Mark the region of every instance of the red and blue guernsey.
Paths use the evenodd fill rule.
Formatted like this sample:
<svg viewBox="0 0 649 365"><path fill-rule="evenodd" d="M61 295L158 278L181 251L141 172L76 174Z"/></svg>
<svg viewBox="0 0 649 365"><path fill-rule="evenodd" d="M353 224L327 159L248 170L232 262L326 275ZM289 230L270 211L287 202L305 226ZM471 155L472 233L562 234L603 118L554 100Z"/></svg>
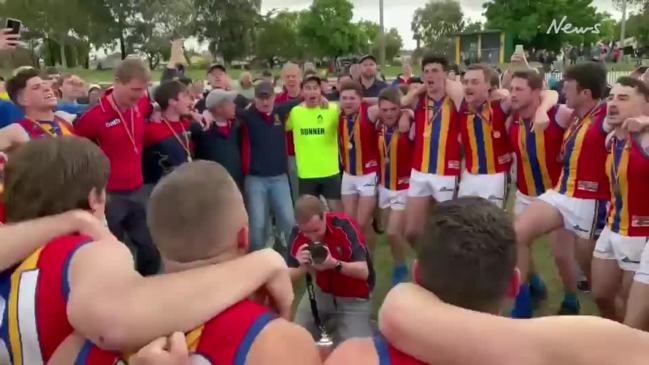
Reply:
<svg viewBox="0 0 649 365"><path fill-rule="evenodd" d="M476 110L470 110L468 103L464 100L460 109L460 118L461 136L465 154L466 170L472 174L495 174L509 171L512 162L511 147L506 129L506 114L502 109L499 101L487 101Z"/></svg>
<svg viewBox="0 0 649 365"><path fill-rule="evenodd" d="M74 331L67 318L66 309L69 292L68 271L71 260L77 249L91 241L88 237L79 235L69 235L56 238L32 254L13 271L5 276L0 284L1 298L5 298L6 303L0 328L1 345L7 345L9 360L3 359L0 352L0 363L18 365L37 365L47 363L56 348Z"/></svg>
<svg viewBox="0 0 649 365"><path fill-rule="evenodd" d="M562 149L563 167L556 189L559 193L572 197L583 199L609 199L610 195L609 183L605 168L608 153L606 146L606 133L603 125L607 110L606 103L600 103L582 118L578 118L565 133Z"/></svg>
<svg viewBox="0 0 649 365"><path fill-rule="evenodd" d="M266 325L276 318L267 308L249 300L245 300L232 306L203 325L186 334L186 338L190 355L190 363L195 364L221 364L244 365L248 354L256 338ZM77 358L74 365L111 365L125 363L118 354L99 349L90 342L86 341Z"/></svg>
<svg viewBox="0 0 649 365"><path fill-rule="evenodd" d="M349 175L360 176L372 173L377 172L379 168L378 163L378 153L376 127L369 119L367 113L367 105L362 103L358 113L354 116L347 116L343 113L340 114L339 125L339 146L340 154L344 171Z"/></svg>
<svg viewBox="0 0 649 365"><path fill-rule="evenodd" d="M373 336L373 341L378 357L379 361L379 365L424 365L425 363L418 360L413 357L402 352L395 348L386 341L381 335Z"/></svg>
<svg viewBox="0 0 649 365"><path fill-rule="evenodd" d="M461 167L461 153L459 139L460 128L459 123L459 115L452 100L446 96L439 100L434 100L425 95L420 98L415 111L415 142L413 158L413 168L419 172L447 176L459 176Z"/></svg>
<svg viewBox="0 0 649 365"><path fill-rule="evenodd" d="M35 139L45 137L52 137L74 135L72 125L58 117L55 117L53 121L36 121L26 118L16 122L22 127L30 138L31 139Z"/></svg>
<svg viewBox="0 0 649 365"><path fill-rule="evenodd" d="M190 136L190 127L192 123L190 120L184 118L179 121L171 121L163 120L159 122L149 122L145 124L144 143L144 148L142 160L144 183L156 184L162 176L166 175L176 167L184 163L192 160L194 145Z"/></svg>
<svg viewBox="0 0 649 365"><path fill-rule="evenodd" d="M649 199L642 197L649 192L649 154L642 149L640 142L636 136L629 135L626 140L620 140L615 137L611 139L610 150L606 163L606 170L610 183L612 196L610 202L608 216L608 226L610 230L623 236L640 237L649 237Z"/></svg>
<svg viewBox="0 0 649 365"><path fill-rule="evenodd" d="M380 173L379 184L389 190L396 191L408 189L410 176L412 167L412 142L409 137L409 133L400 133L396 125L391 127L386 126L381 123L378 131L378 135L380 158Z"/></svg>
<svg viewBox="0 0 649 365"><path fill-rule="evenodd" d="M509 135L510 141L516 155L517 169L517 187L520 192L528 196L535 197L556 186L561 170L562 163L559 157L562 145L565 129L556 122L556 113L560 107L555 106L548 111L550 122L542 133L532 129L530 120L523 120L516 112L512 117L512 123L509 129Z"/></svg>

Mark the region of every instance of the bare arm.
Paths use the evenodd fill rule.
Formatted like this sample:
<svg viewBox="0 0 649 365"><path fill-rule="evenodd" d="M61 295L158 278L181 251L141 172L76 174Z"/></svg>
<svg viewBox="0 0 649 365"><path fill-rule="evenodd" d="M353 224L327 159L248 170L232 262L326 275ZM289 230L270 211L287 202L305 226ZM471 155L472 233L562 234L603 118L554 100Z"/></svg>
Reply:
<svg viewBox="0 0 649 365"><path fill-rule="evenodd" d="M11 147L15 144L20 143L25 143L29 141L29 137L22 127L18 124L14 123L0 129L0 151L5 151Z"/></svg>
<svg viewBox="0 0 649 365"><path fill-rule="evenodd" d="M368 106L367 111L368 118L372 123L376 123L378 120L378 116L379 112L378 105L373 105L369 107Z"/></svg>
<svg viewBox="0 0 649 365"><path fill-rule="evenodd" d="M426 93L426 85L421 85L416 89L410 90L406 95L402 97L401 102L401 106L407 108L415 109L419 98Z"/></svg>
<svg viewBox="0 0 649 365"><path fill-rule="evenodd" d="M253 344L246 360L245 364L258 365L275 365L279 364L292 365L317 365L322 363L313 339L309 333L303 328L297 325L282 319L271 321L261 332Z"/></svg>
<svg viewBox="0 0 649 365"><path fill-rule="evenodd" d="M460 364L549 364L602 365L615 363L624 357L626 364L642 364L649 355L649 334L600 318L584 316L566 317L549 317L526 320L516 320L467 310L442 303L431 293L413 284L401 284L389 293L379 315L380 330L394 346L429 363Z"/></svg>
<svg viewBox="0 0 649 365"><path fill-rule="evenodd" d="M463 86L461 82L457 80L448 80L447 78L445 89L447 95L453 102L458 110L461 106L464 96L464 90Z"/></svg>
<svg viewBox="0 0 649 365"><path fill-rule="evenodd" d="M366 261L360 261L356 262L342 262L342 268L341 272L343 275L357 279L366 280L369 274L368 266Z"/></svg>
<svg viewBox="0 0 649 365"><path fill-rule="evenodd" d="M8 269L22 260L49 241L61 235L78 232L88 235L97 240L111 238L111 233L104 225L86 211L71 211L57 215L14 224L0 225L0 271Z"/></svg>
<svg viewBox="0 0 649 365"><path fill-rule="evenodd" d="M408 133L411 129L412 122L414 119L414 112L410 109L403 109L400 118L398 122L398 126L399 132L404 133Z"/></svg>
<svg viewBox="0 0 649 365"><path fill-rule="evenodd" d="M537 109L534 116L533 121L533 125L535 129L540 130L545 129L548 125L550 121L548 114L548 112L551 108L557 104L559 96L557 92L553 90L544 90L541 95L541 103Z"/></svg>
<svg viewBox="0 0 649 365"><path fill-rule="evenodd" d="M78 332L102 348L109 350L117 349L124 350L136 349L159 337L177 331L185 332L203 323L240 300L244 299L266 283L271 284L266 286L281 314L289 318L293 294L285 263L281 256L271 250L261 250L237 259L216 265L211 265L181 272L143 278L133 268L133 259L127 247L116 240L90 243L79 249L71 261L69 280L71 289L67 309L70 322Z"/></svg>
<svg viewBox="0 0 649 365"><path fill-rule="evenodd" d="M563 105L559 105L559 108L556 115L556 122L564 129L566 129L570 127L570 125L574 119L573 116L572 118L574 112L573 109L569 108L565 105L561 104Z"/></svg>
<svg viewBox="0 0 649 365"><path fill-rule="evenodd" d="M378 103L378 97L365 97L361 100L363 100L363 102L369 105L377 105Z"/></svg>

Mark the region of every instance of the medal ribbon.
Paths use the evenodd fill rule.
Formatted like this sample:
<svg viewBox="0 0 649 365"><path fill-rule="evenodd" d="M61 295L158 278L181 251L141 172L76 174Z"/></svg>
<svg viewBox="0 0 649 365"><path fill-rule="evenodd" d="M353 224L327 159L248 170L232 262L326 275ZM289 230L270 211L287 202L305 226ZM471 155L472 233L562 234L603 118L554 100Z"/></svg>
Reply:
<svg viewBox="0 0 649 365"><path fill-rule="evenodd" d="M55 117L53 121L53 122L51 130L46 129L42 124L30 118L25 118L27 119L36 127L41 130L45 133L52 137L56 137L64 134L61 127ZM60 134L57 132L60 131Z"/></svg>
<svg viewBox="0 0 649 365"><path fill-rule="evenodd" d="M580 129L586 119L590 118L595 110L600 104L597 104L582 118L575 117L577 121L576 123L572 123L569 129L567 138L564 138L560 152L561 159L563 160L565 156L565 150L569 142L573 139Z"/></svg>
<svg viewBox="0 0 649 365"><path fill-rule="evenodd" d="M181 146L186 153L188 161L191 161L191 154L189 138L187 136L187 132L184 126L180 120L179 122L183 132L182 134L183 136L182 140L180 137L172 127L170 123L165 119L161 119L166 126L173 134L177 141Z"/></svg>
<svg viewBox="0 0 649 365"><path fill-rule="evenodd" d="M134 137L135 133L134 118L134 109L130 108L131 113L130 126L130 130L126 120L120 111L117 107L113 97L115 96L111 96L108 100L111 107L118 115L118 117L123 127L126 132L136 154L138 153L138 149Z"/></svg>

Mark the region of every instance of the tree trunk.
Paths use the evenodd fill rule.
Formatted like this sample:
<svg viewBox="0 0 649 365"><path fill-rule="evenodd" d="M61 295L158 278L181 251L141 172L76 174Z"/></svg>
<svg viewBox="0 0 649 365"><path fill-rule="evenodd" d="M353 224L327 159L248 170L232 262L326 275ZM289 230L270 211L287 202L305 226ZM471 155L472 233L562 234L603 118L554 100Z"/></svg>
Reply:
<svg viewBox="0 0 649 365"><path fill-rule="evenodd" d="M63 40L61 39L59 42L60 54L61 58L61 66L65 68L68 68L68 64L66 55L65 50L65 44Z"/></svg>
<svg viewBox="0 0 649 365"><path fill-rule="evenodd" d="M124 34L123 24L123 20L120 15L118 22L119 30L119 39L120 45L121 59L124 60L127 56L126 52L126 48Z"/></svg>

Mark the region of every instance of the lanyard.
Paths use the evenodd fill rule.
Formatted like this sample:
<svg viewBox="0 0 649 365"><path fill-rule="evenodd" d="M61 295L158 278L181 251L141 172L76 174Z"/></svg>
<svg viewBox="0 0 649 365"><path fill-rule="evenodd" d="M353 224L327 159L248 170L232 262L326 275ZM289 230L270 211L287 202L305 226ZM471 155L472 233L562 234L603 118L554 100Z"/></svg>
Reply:
<svg viewBox="0 0 649 365"><path fill-rule="evenodd" d="M629 140L624 141L624 146L618 161L616 163L616 159L618 144L619 140L617 138L613 138L612 144L613 156L613 160L611 165L611 169L613 181L613 190L616 197L620 194L621 185L620 187L619 177L620 165L622 161L624 150L630 148Z"/></svg>
<svg viewBox="0 0 649 365"><path fill-rule="evenodd" d="M351 120L346 116L345 115L345 120L346 126L349 142L347 146L349 150L353 149L354 145L354 136L356 131L357 125L359 130L360 130L360 122L361 112L362 112L359 108L359 111L357 115L354 119L354 121L351 128L350 128L349 124L349 120Z"/></svg>
<svg viewBox="0 0 649 365"><path fill-rule="evenodd" d="M113 109L118 115L119 120L124 128L136 154L140 153L139 152L134 138L135 132L134 111L132 107L130 111L131 116L130 123L130 130L126 120L120 111L117 107L114 100L114 96L110 95L112 96L108 99L109 103Z"/></svg>
<svg viewBox="0 0 649 365"><path fill-rule="evenodd" d="M560 156L562 160L565 158L565 151L568 144L572 139L579 131L587 118L591 117L596 108L600 105L598 104L593 107L584 117L580 119L576 116L577 122L572 124L569 129L567 138L564 138L560 152Z"/></svg>
<svg viewBox="0 0 649 365"><path fill-rule="evenodd" d="M392 138L396 132L393 127L392 130L392 135L391 133L389 140L388 137L388 132L389 128L383 124L382 128L383 140L383 151L385 164L390 162L390 151L392 142Z"/></svg>
<svg viewBox="0 0 649 365"><path fill-rule="evenodd" d="M169 122L165 119L161 119L166 126L173 134L176 139L186 153L187 157L187 161L190 162L192 161L190 146L189 139L187 136L187 132L185 128L182 124L182 121L179 121L181 127L183 131L182 136L183 134L183 139L180 138L180 137L172 127ZM184 143L183 141L184 138Z"/></svg>
<svg viewBox="0 0 649 365"><path fill-rule="evenodd" d="M435 108L435 104L433 99L428 98L427 101L427 105L425 111L425 117L426 121L429 125L434 122L438 115L443 109L444 105L447 101L447 97L445 96L442 100L441 104L439 108ZM429 117L429 110L433 110L433 114L432 117ZM431 100L432 102L432 107L431 104Z"/></svg>

